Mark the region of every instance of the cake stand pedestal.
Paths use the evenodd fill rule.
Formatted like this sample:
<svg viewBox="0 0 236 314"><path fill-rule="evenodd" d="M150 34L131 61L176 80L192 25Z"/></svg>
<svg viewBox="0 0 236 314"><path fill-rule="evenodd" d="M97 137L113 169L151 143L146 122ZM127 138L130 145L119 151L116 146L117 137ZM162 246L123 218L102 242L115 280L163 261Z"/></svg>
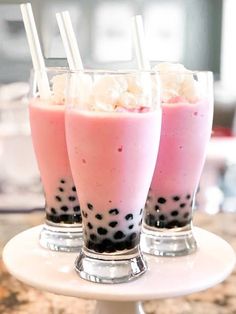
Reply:
<svg viewBox="0 0 236 314"><path fill-rule="evenodd" d="M82 298L98 300L94 314L144 314L140 300L148 300L175 297L189 294L209 288L221 282L230 274L234 267L235 263L235 253L228 243L214 234L199 228L194 228L194 232L198 245L198 250L193 254L182 257L157 257L146 255L146 259L148 263L148 271L138 279L124 284L101 284L88 282L80 278L74 269L74 263L77 253L72 253L54 252L41 248L38 242L39 234L42 226L38 226L20 233L8 242L3 251L3 260L9 272L19 280L33 287L57 294Z"/></svg>

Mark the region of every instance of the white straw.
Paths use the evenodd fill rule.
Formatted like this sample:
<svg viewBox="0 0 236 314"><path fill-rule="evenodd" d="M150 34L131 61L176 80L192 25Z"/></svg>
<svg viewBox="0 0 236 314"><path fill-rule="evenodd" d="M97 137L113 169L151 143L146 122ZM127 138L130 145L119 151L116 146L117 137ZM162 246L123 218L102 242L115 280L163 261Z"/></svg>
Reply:
<svg viewBox="0 0 236 314"><path fill-rule="evenodd" d="M143 24L143 20L141 15L137 15L133 17L132 18L132 33L134 44L135 53L137 60L138 64L138 68L141 70L150 70L150 64L147 55L145 42L144 29Z"/></svg>
<svg viewBox="0 0 236 314"><path fill-rule="evenodd" d="M62 39L68 62L70 70L83 70L83 66L82 61L80 54L78 45L73 27L70 16L68 11L64 11L64 12L56 14L57 21L60 32Z"/></svg>
<svg viewBox="0 0 236 314"><path fill-rule="evenodd" d="M25 3L20 5L21 10L24 24L26 32L28 42L32 59L33 67L37 74L37 82L39 90L40 97L45 99L49 98L51 94L49 84L48 78L46 72L44 60L40 44L38 35L34 18L31 5L30 3Z"/></svg>

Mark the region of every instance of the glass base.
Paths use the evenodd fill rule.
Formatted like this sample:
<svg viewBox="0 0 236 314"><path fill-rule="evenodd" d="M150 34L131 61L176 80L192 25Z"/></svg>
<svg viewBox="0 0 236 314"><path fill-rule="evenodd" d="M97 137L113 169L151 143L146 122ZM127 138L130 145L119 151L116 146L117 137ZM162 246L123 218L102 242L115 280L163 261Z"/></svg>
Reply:
<svg viewBox="0 0 236 314"><path fill-rule="evenodd" d="M141 241L140 243L142 251L148 254L159 256L171 256L171 257L188 255L196 251L197 247L197 244L192 231L192 227L186 229L186 227L177 229L172 231L166 229L162 231L154 230L143 227L143 232L141 235Z"/></svg>
<svg viewBox="0 0 236 314"><path fill-rule="evenodd" d="M78 226L74 227L70 226L72 225L66 226L62 226L58 227L45 224L43 228L40 233L39 241L41 246L45 248L53 251L70 252L78 252L81 248L83 243L82 238L82 225L79 224Z"/></svg>
<svg viewBox="0 0 236 314"><path fill-rule="evenodd" d="M147 266L142 254L138 247L132 254L126 255L116 255L112 254L108 255L102 254L92 254L83 248L78 257L75 263L75 270L79 273L80 277L84 279L92 282L101 283L107 283L111 284L118 283L122 283L130 281L142 275L147 270Z"/></svg>

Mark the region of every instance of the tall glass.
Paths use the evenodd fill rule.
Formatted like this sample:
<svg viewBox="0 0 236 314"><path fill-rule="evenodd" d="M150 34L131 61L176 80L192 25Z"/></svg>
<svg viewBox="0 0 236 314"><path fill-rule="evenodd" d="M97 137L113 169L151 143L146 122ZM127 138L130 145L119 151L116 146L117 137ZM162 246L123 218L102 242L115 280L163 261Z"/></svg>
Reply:
<svg viewBox="0 0 236 314"><path fill-rule="evenodd" d="M79 195L82 215L84 244L81 252L76 262L76 269L82 278L95 282L108 283L116 283L125 282L141 275L147 268L139 247L140 232L144 207L155 165L159 142L161 119L161 113L157 88L157 73L143 72L115 72L87 71L83 72L71 73L68 82L68 97L66 113L66 131L68 150L72 172Z"/></svg>
<svg viewBox="0 0 236 314"><path fill-rule="evenodd" d="M67 68L48 68L47 73L49 78L52 94L50 99L41 99L39 96L35 78L37 73L33 71L31 82L31 97L29 106L31 130L33 143L37 159L44 191L46 203L45 207L46 215L46 220L43 228L40 234L40 244L46 248L57 251L79 251L82 241L82 233L80 205L77 197L76 188L72 176L67 151L65 133L65 94L66 76Z"/></svg>
<svg viewBox="0 0 236 314"><path fill-rule="evenodd" d="M185 255L194 252L197 247L192 228L192 221L195 195L205 159L207 144L210 138L212 126L213 112L213 84L212 73L208 72L195 72L185 71L161 73L160 78L162 86L161 97L163 116L159 152L153 178L145 207L143 230L143 234L141 242L141 246L144 252L156 255L165 256L176 256Z"/></svg>

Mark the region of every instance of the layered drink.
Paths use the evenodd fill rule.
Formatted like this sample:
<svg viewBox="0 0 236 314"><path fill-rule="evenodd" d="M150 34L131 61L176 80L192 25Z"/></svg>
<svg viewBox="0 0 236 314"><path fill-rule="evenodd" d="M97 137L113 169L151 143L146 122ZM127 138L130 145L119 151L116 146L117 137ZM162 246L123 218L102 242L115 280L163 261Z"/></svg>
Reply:
<svg viewBox="0 0 236 314"><path fill-rule="evenodd" d="M183 255L192 252L196 249L196 243L192 233L192 218L195 194L200 178L205 159L206 149L211 133L213 114L212 81L211 73L203 72L193 72L186 70L182 65L162 63L155 68L160 72L160 78L162 86L161 99L163 114L162 126L159 152L153 178L149 192L145 208L144 221L144 236L142 244L145 252L151 253L157 255Z"/></svg>
<svg viewBox="0 0 236 314"><path fill-rule="evenodd" d="M156 160L158 148L161 120L161 112L158 108L158 97L154 95L150 81L146 91L140 81L140 73L122 75L115 72L111 74L102 74L98 73L91 80L90 96L86 101L77 99L73 104L69 102L66 114L66 129L68 149L72 172L80 200L83 224L84 245L83 250L77 262L77 269L82 277L93 281L106 282L122 282L133 278L142 273L145 268L139 248L139 242L143 211ZM129 269L121 270L122 264L118 267L116 263L118 261L132 264L130 259L136 259L140 264L136 270ZM93 259L97 259L97 265L105 268L99 275L98 268L85 269L89 262L95 263ZM111 271L115 264L120 271Z"/></svg>
<svg viewBox="0 0 236 314"><path fill-rule="evenodd" d="M43 246L53 250L73 251L79 249L82 235L81 230L81 218L80 205L77 197L76 188L72 177L67 150L65 132L65 115L64 92L66 75L62 69L51 69L50 73L56 75L51 79L52 87L52 94L51 99L44 100L36 95L31 99L29 108L30 114L30 120L32 137L39 168L44 191L46 204L45 208L46 212L46 223L40 235L40 242Z"/></svg>

